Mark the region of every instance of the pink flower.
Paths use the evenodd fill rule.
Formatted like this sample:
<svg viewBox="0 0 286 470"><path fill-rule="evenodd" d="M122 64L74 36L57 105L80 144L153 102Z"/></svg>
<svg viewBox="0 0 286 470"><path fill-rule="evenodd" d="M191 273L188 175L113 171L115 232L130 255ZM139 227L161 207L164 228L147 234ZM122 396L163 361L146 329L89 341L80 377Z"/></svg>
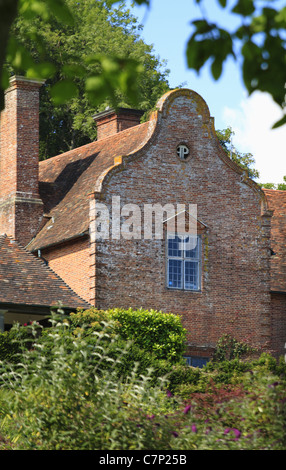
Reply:
<svg viewBox="0 0 286 470"><path fill-rule="evenodd" d="M241 436L241 432L237 429L234 428L233 431L237 439L238 438Z"/></svg>
<svg viewBox="0 0 286 470"><path fill-rule="evenodd" d="M187 414L190 410L191 409L191 405L187 405L184 410L184 414Z"/></svg>
<svg viewBox="0 0 286 470"><path fill-rule="evenodd" d="M231 431L233 431L234 434L236 439L235 439L236 441L239 437L240 439L241 433L238 429L234 428L226 428L224 432L224 434L228 434Z"/></svg>
<svg viewBox="0 0 286 470"><path fill-rule="evenodd" d="M197 432L197 428L195 424L194 424L191 426L192 432L196 433Z"/></svg>

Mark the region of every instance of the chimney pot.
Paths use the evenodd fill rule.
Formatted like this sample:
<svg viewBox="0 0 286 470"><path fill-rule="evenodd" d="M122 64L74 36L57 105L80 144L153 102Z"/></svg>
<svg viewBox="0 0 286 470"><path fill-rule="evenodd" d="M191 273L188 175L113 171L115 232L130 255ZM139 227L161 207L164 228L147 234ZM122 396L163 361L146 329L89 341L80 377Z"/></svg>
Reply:
<svg viewBox="0 0 286 470"><path fill-rule="evenodd" d="M124 108L110 109L108 106L104 111L94 115L93 117L97 124L97 141L102 139L118 133L132 127L136 126L140 124L140 120L145 111L128 108Z"/></svg>

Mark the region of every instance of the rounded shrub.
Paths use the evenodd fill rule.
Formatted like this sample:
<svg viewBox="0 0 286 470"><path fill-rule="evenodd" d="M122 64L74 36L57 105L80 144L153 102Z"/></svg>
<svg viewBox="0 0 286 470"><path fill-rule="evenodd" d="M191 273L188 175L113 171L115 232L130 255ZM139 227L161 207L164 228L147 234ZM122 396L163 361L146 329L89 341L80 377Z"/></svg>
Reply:
<svg viewBox="0 0 286 470"><path fill-rule="evenodd" d="M167 360L173 363L181 362L185 348L186 338L186 331L182 325L180 316L169 313L165 313L161 311L140 309L136 310L131 309L110 309L105 311L92 308L84 311L79 309L76 313L71 314L70 319L71 327L75 330L84 326L87 334L92 331L101 329L103 325L109 324L109 332L115 335L119 335L122 340L127 341L132 341L139 349L152 354L154 358Z"/></svg>

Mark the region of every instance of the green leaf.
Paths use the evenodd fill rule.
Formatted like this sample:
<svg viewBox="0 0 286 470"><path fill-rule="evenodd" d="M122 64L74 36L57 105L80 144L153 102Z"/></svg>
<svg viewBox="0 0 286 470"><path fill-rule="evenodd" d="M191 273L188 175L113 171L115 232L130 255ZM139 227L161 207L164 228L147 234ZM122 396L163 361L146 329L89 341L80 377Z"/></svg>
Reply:
<svg viewBox="0 0 286 470"><path fill-rule="evenodd" d="M36 16L36 15L40 15L42 17L49 17L47 7L41 0L20 0L18 8L19 16L26 19L30 19Z"/></svg>
<svg viewBox="0 0 286 470"><path fill-rule="evenodd" d="M221 60L218 58L216 58L213 62L211 66L211 68L212 74L215 80L218 80L220 78L222 71L222 60Z"/></svg>
<svg viewBox="0 0 286 470"><path fill-rule="evenodd" d="M264 31L267 23L267 20L265 16L264 15L261 15L254 17L252 20L250 28L253 33L258 33Z"/></svg>
<svg viewBox="0 0 286 470"><path fill-rule="evenodd" d="M92 103L92 104L96 106L103 102L107 97L113 98L113 93L103 75L98 75L96 76L92 76L87 78L85 84L85 88L88 95L89 99Z"/></svg>
<svg viewBox="0 0 286 470"><path fill-rule="evenodd" d="M223 8L225 8L227 3L227 0L218 0L218 1Z"/></svg>
<svg viewBox="0 0 286 470"><path fill-rule="evenodd" d="M150 4L150 0L132 0L139 5L146 4L149 8Z"/></svg>
<svg viewBox="0 0 286 470"><path fill-rule="evenodd" d="M20 43L17 41L13 35L11 35L9 41L7 51L7 60L12 66L15 70L20 71L27 70L27 68L32 66L34 63L32 56L28 50Z"/></svg>
<svg viewBox="0 0 286 470"><path fill-rule="evenodd" d="M71 11L70 10L67 5L63 0L46 0L49 6L51 11L56 18L61 22L65 24L72 25L74 24L74 18Z"/></svg>
<svg viewBox="0 0 286 470"><path fill-rule="evenodd" d="M97 92L101 90L102 90L105 85L104 79L101 75L97 75L97 76L88 77L86 80L85 85L86 91L89 92Z"/></svg>
<svg viewBox="0 0 286 470"><path fill-rule="evenodd" d="M196 30L194 34L195 36L212 32L213 30L217 29L217 28L216 24L212 23L209 23L208 21L200 19L201 20L194 20L192 23L193 26L195 26Z"/></svg>
<svg viewBox="0 0 286 470"><path fill-rule="evenodd" d="M56 72L56 66L49 62L44 62L42 63L33 65L27 69L26 76L29 78L34 78L47 79L53 77Z"/></svg>
<svg viewBox="0 0 286 470"><path fill-rule="evenodd" d="M284 115L284 117L275 123L272 127L272 129L275 129L282 126L282 125L286 124L286 115Z"/></svg>
<svg viewBox="0 0 286 470"><path fill-rule="evenodd" d="M4 90L8 88L9 86L9 73L7 69L5 68L4 67L2 71L1 84L1 88Z"/></svg>
<svg viewBox="0 0 286 470"><path fill-rule="evenodd" d="M284 7L277 13L275 17L275 21L279 27L284 27L285 29L286 21L286 7Z"/></svg>
<svg viewBox="0 0 286 470"><path fill-rule="evenodd" d="M66 64L68 65L63 65L62 70L63 75L68 78L81 77L85 77L86 75L86 71L85 67L79 64Z"/></svg>
<svg viewBox="0 0 286 470"><path fill-rule="evenodd" d="M212 50L213 42L209 39L204 40L200 41L196 41L194 37L190 37L192 38L188 41L186 53L188 67L199 71L208 59L209 59L213 52Z"/></svg>
<svg viewBox="0 0 286 470"><path fill-rule="evenodd" d="M261 49L258 45L251 41L247 41L243 46L241 50L242 54L245 58L246 59L250 61L254 60L258 60L256 59L261 56Z"/></svg>
<svg viewBox="0 0 286 470"><path fill-rule="evenodd" d="M102 57L101 61L101 65L104 71L109 74L115 74L119 72L120 66L118 60L114 59L110 57Z"/></svg>
<svg viewBox="0 0 286 470"><path fill-rule="evenodd" d="M250 16L255 10L254 1L252 0L239 0L235 6L232 10L233 13L235 13L239 14L243 16Z"/></svg>
<svg viewBox="0 0 286 470"><path fill-rule="evenodd" d="M51 88L50 92L52 100L55 105L60 105L65 103L78 95L78 89L75 83L71 80L65 79L67 80L62 80L58 82Z"/></svg>
<svg viewBox="0 0 286 470"><path fill-rule="evenodd" d="M19 72L23 74L28 71L32 75L40 73L41 77L46 78L46 73L42 70L36 70L35 64L48 61L56 67L56 73L42 89L41 98L41 119L45 122L45 126L41 126L40 147L40 158L44 159L62 152L73 146L80 146L96 139L96 127L91 116L109 106L133 107L134 98L139 96L137 108L147 110L153 108L158 99L170 88L167 79L169 72L164 65L153 52L152 47L140 39L141 27L128 8L123 6L123 2L109 2L113 7L111 11L103 0L63 0L70 9L75 21L72 27L59 20L65 20L65 12L60 11L55 18L51 6L57 7L52 0L19 0L22 12L17 18L13 33L20 43L32 54L28 66ZM49 91L58 79L74 81L79 89L78 96L65 105L55 107ZM86 84L88 88L95 88L87 93L85 83L87 77L95 77L102 73L104 77L99 82ZM134 70L128 61L131 57L144 66L144 74L139 74L138 65L134 65ZM28 17L28 10L34 2L39 10L47 16L48 20L34 11ZM23 52L17 59L19 66L23 64ZM13 59L17 51L17 44L13 52L7 59ZM104 56L108 56L111 60L103 60ZM62 4L62 0L58 4L61 10ZM65 89L61 97L65 98ZM13 0L5 0L12 3ZM15 62L8 64L13 66Z"/></svg>
<svg viewBox="0 0 286 470"><path fill-rule="evenodd" d="M52 16L56 17L59 22L66 24L73 25L74 23L74 19L72 14L65 1L63 0L20 0L19 5L19 15L27 19L31 19L36 16L40 16L42 18L46 21Z"/></svg>

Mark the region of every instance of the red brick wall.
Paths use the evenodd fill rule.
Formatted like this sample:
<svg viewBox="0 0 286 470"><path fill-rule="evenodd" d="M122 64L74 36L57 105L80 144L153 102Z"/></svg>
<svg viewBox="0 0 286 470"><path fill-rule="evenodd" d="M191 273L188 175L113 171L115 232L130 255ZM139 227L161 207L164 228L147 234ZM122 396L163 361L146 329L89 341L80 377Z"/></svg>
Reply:
<svg viewBox="0 0 286 470"><path fill-rule="evenodd" d="M212 348L223 333L231 333L239 340L248 341L256 347L269 348L271 329L270 306L269 248L270 216L261 217L262 195L258 188L245 183L242 174L236 171L219 156L219 149L205 103L199 96L182 90L166 99L167 104L159 115L160 122L149 146L141 150L122 167L117 167L103 185L103 201L111 208L112 196L121 196L121 206L128 203L139 204L143 210L143 204L197 204L198 219L207 226L202 245L202 292L195 292L167 289L165 280L166 272L165 241L159 240L117 240L96 241L96 284L95 301L98 308L125 307L155 309L181 314L184 326L188 329L188 344L197 351L197 347ZM187 161L181 162L176 153L176 146L183 141L189 146L191 153Z"/></svg>
<svg viewBox="0 0 286 470"><path fill-rule="evenodd" d="M286 299L286 294L273 293L271 294L272 314L272 344L273 354L277 357L284 356L286 353Z"/></svg>
<svg viewBox="0 0 286 470"><path fill-rule="evenodd" d="M10 86L5 95L5 110L1 113L0 146L0 232L16 237L24 246L31 239L38 227L42 212L42 203L39 197L38 182L38 156L39 134L39 82L27 80L20 77L13 77Z"/></svg>
<svg viewBox="0 0 286 470"><path fill-rule="evenodd" d="M89 241L87 237L68 242L67 243L46 249L41 252L42 257L46 260L51 268L81 297L85 300L89 302L90 298L90 271L89 267L90 263L90 250Z"/></svg>

